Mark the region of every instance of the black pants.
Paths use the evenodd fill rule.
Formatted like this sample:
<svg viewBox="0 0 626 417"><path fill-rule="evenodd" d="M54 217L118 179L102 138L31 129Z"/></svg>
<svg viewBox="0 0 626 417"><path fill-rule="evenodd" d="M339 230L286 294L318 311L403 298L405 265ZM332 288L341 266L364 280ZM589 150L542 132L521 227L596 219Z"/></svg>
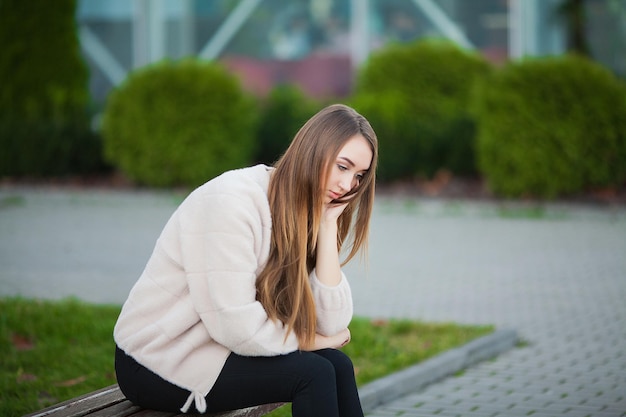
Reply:
<svg viewBox="0 0 626 417"><path fill-rule="evenodd" d="M244 408L256 405L279 402L291 402L293 417L321 416L328 417L362 417L363 415L354 376L353 362L342 352L333 348L311 352L297 351L287 355L272 357L245 357L231 353L213 388L206 397L207 412L223 411ZM138 363L117 347L115 361L115 365L118 382L122 391L131 402L145 408L166 411L178 411L188 398L190 392L166 381Z"/></svg>

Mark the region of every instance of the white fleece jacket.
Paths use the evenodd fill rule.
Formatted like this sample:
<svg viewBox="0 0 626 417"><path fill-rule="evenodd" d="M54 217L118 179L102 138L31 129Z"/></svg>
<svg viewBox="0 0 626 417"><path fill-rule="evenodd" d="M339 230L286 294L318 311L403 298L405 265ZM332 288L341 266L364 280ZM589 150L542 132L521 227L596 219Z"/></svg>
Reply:
<svg viewBox="0 0 626 417"><path fill-rule="evenodd" d="M137 361L163 378L192 392L181 410L186 412L194 401L199 412L206 412L205 397L213 386L230 352L246 356L272 356L290 353L298 349L298 341L292 332L285 341L286 327L269 319L263 307L256 299L255 281L269 255L271 231L271 217L267 194L271 169L263 164L252 167L227 172L194 190L171 216L157 241L153 252L142 274L133 287L123 307L114 330L114 339L118 346ZM344 275L339 285L331 287L322 284L312 271L310 281L316 304L318 333L332 335L347 327L352 317L353 309L350 287Z"/></svg>

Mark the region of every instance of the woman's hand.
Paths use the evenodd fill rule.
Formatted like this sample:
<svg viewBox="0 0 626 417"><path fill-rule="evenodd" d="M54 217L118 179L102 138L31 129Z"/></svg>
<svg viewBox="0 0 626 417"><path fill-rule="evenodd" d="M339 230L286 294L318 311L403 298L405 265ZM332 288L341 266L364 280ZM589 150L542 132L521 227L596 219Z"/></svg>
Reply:
<svg viewBox="0 0 626 417"><path fill-rule="evenodd" d="M335 202L331 202L323 205L322 214L322 223L332 224L336 224L339 217L347 206L349 202L341 203Z"/></svg>
<svg viewBox="0 0 626 417"><path fill-rule="evenodd" d="M309 351L313 351L318 350L329 348L337 349L342 347L349 343L351 337L349 329L347 328L335 335L331 336L324 336L320 334L316 334L315 339L313 345L307 348L305 347L301 347L301 350Z"/></svg>

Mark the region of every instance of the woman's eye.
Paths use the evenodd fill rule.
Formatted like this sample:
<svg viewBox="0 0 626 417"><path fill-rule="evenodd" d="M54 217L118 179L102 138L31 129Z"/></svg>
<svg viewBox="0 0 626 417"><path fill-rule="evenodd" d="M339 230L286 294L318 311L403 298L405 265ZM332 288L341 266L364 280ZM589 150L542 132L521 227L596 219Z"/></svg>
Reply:
<svg viewBox="0 0 626 417"><path fill-rule="evenodd" d="M338 165L339 170L344 171L348 169L346 166L338 164L337 167Z"/></svg>

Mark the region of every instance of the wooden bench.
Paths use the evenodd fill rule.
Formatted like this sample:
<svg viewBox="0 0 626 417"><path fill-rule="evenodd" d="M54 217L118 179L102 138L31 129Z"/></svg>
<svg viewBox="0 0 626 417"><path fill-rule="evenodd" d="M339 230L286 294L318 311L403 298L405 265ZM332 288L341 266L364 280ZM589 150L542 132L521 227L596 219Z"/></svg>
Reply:
<svg viewBox="0 0 626 417"><path fill-rule="evenodd" d="M196 414L188 414L156 411L144 409L134 405L125 397L117 385L113 385L99 390L58 404L30 414L24 417L106 417L165 417L184 416L189 417L193 416L214 417L260 417L283 405L283 403L268 404L249 408L218 413Z"/></svg>

